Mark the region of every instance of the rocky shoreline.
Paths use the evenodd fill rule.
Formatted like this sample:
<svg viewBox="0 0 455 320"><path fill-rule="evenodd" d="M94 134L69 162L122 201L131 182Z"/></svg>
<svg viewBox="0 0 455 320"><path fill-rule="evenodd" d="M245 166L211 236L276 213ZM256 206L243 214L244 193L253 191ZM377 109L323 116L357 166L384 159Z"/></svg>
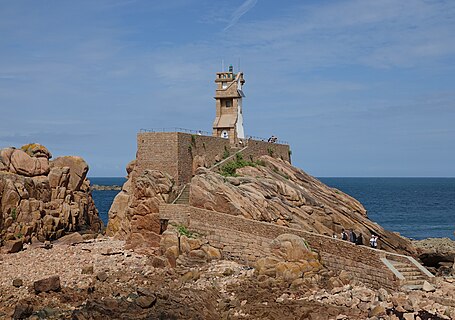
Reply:
<svg viewBox="0 0 455 320"><path fill-rule="evenodd" d="M24 251L12 254L0 254L0 290L2 297L0 304L0 318L31 319L230 319L425 319L453 319L455 315L455 289L453 277L442 277L422 290L389 292L383 289L373 290L353 280L347 272L337 274L323 269L302 279L292 281L260 274L256 269L246 267L235 262L217 259L197 264L189 264L187 260L180 260L177 268L167 266L165 260L157 256L140 254L125 248L125 242L102 236L93 239L75 233L55 242L46 249L44 244L28 246ZM37 292L37 281L53 277L59 281L58 286Z"/></svg>
<svg viewBox="0 0 455 320"><path fill-rule="evenodd" d="M0 252L0 318L27 319L275 319L310 319L317 320L368 319L372 320L455 319L454 242L449 239L431 239L415 242L388 231L369 220L363 207L357 200L324 184L281 159L263 156L257 164L237 167L235 175L225 176L201 167L196 168L186 196L170 175L157 170L139 172L135 160L127 166L128 180L123 186L91 186L86 176L89 167L80 157L60 157L54 160L46 148L35 143L18 149L8 148L0 152L0 187L1 205L0 226L2 246ZM343 228L351 228L365 235L371 233L380 234L382 250L420 257L438 277L428 279L416 291L404 286L379 287L363 284L356 275L347 271L349 262L343 262L343 269L330 269L322 257L301 235L282 233L270 239L260 238L258 246L268 246L271 250L261 252L253 263L238 263L230 254L229 245L218 246L203 234L194 233L184 225L166 223L160 214L160 206L173 202L178 197L184 207L223 213L231 224L236 216L284 227L307 230L330 239ZM92 190L115 190L121 189L111 207L108 226L104 234L91 194ZM246 233L240 242L245 245Z"/></svg>

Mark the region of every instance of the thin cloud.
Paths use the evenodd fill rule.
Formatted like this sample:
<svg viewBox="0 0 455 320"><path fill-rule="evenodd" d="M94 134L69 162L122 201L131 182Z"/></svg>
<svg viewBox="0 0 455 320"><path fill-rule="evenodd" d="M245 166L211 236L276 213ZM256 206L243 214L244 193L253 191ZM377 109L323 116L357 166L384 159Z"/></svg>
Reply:
<svg viewBox="0 0 455 320"><path fill-rule="evenodd" d="M225 32L227 30L236 24L240 18L255 6L257 2L257 0L246 0L242 5L235 10L227 27L223 28Z"/></svg>

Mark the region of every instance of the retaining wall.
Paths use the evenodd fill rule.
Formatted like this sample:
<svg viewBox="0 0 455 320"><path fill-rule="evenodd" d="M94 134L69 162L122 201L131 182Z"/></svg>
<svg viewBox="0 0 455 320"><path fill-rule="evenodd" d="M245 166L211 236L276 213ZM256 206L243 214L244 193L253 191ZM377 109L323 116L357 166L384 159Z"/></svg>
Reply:
<svg viewBox="0 0 455 320"><path fill-rule="evenodd" d="M179 186L180 185L190 182L196 165L204 165L209 168L222 159L226 153L231 155L244 147L243 145L238 147L232 146L227 139L219 137L198 135L176 132L146 132L137 134L137 154L136 173L140 174L147 169L153 169L162 171L171 175ZM278 144L261 141L247 140L248 148L242 152L244 159L250 160L254 160L263 155L271 155L275 157L279 157L286 161L290 161L289 145ZM197 162L199 161L205 162L202 164Z"/></svg>
<svg viewBox="0 0 455 320"><path fill-rule="evenodd" d="M297 229L294 229L217 212L193 207L186 205L161 205L160 210L160 219L167 219L171 223L185 225L189 230L199 233L208 240L211 245L221 250L224 258L236 260L250 265L260 258L270 254L270 242L279 235L286 233L294 234L304 238L309 244L312 249L320 254L323 265L329 269L337 271L347 270L351 272L355 278L375 288L383 287L389 289L397 288L401 283L387 266L379 259L386 256L386 252L363 246L357 246L349 242Z"/></svg>

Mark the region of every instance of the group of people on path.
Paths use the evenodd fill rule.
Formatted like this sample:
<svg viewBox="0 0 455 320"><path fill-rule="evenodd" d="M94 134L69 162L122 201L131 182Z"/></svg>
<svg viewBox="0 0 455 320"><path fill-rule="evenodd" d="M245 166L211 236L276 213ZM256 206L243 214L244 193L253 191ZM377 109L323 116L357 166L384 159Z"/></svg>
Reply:
<svg viewBox="0 0 455 320"><path fill-rule="evenodd" d="M348 233L343 228L341 234L341 239L347 241L349 241L356 244L357 245L363 245L363 237L362 233L356 234L353 229L350 229ZM374 234L373 233L369 241L370 243L370 247L373 248L377 248L378 240L378 236ZM337 237L336 233L332 236L337 239Z"/></svg>

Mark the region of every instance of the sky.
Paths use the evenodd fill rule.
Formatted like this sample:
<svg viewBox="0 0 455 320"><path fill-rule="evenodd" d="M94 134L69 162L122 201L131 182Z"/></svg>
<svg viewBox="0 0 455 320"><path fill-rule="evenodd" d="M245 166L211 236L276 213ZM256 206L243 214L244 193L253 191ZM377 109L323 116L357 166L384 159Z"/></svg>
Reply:
<svg viewBox="0 0 455 320"><path fill-rule="evenodd" d="M215 73L232 64L235 71L241 70L245 77L243 109L245 134L267 138L272 135L291 144L293 164L315 176L336 177L455 177L455 1L406 0L284 1L266 0L182 0L152 1L142 0L16 1L0 0L0 148L35 142L45 145L54 156L81 155L90 166L89 176L125 176L125 165L136 156L136 133L143 129L179 127L210 132L215 115Z"/></svg>

